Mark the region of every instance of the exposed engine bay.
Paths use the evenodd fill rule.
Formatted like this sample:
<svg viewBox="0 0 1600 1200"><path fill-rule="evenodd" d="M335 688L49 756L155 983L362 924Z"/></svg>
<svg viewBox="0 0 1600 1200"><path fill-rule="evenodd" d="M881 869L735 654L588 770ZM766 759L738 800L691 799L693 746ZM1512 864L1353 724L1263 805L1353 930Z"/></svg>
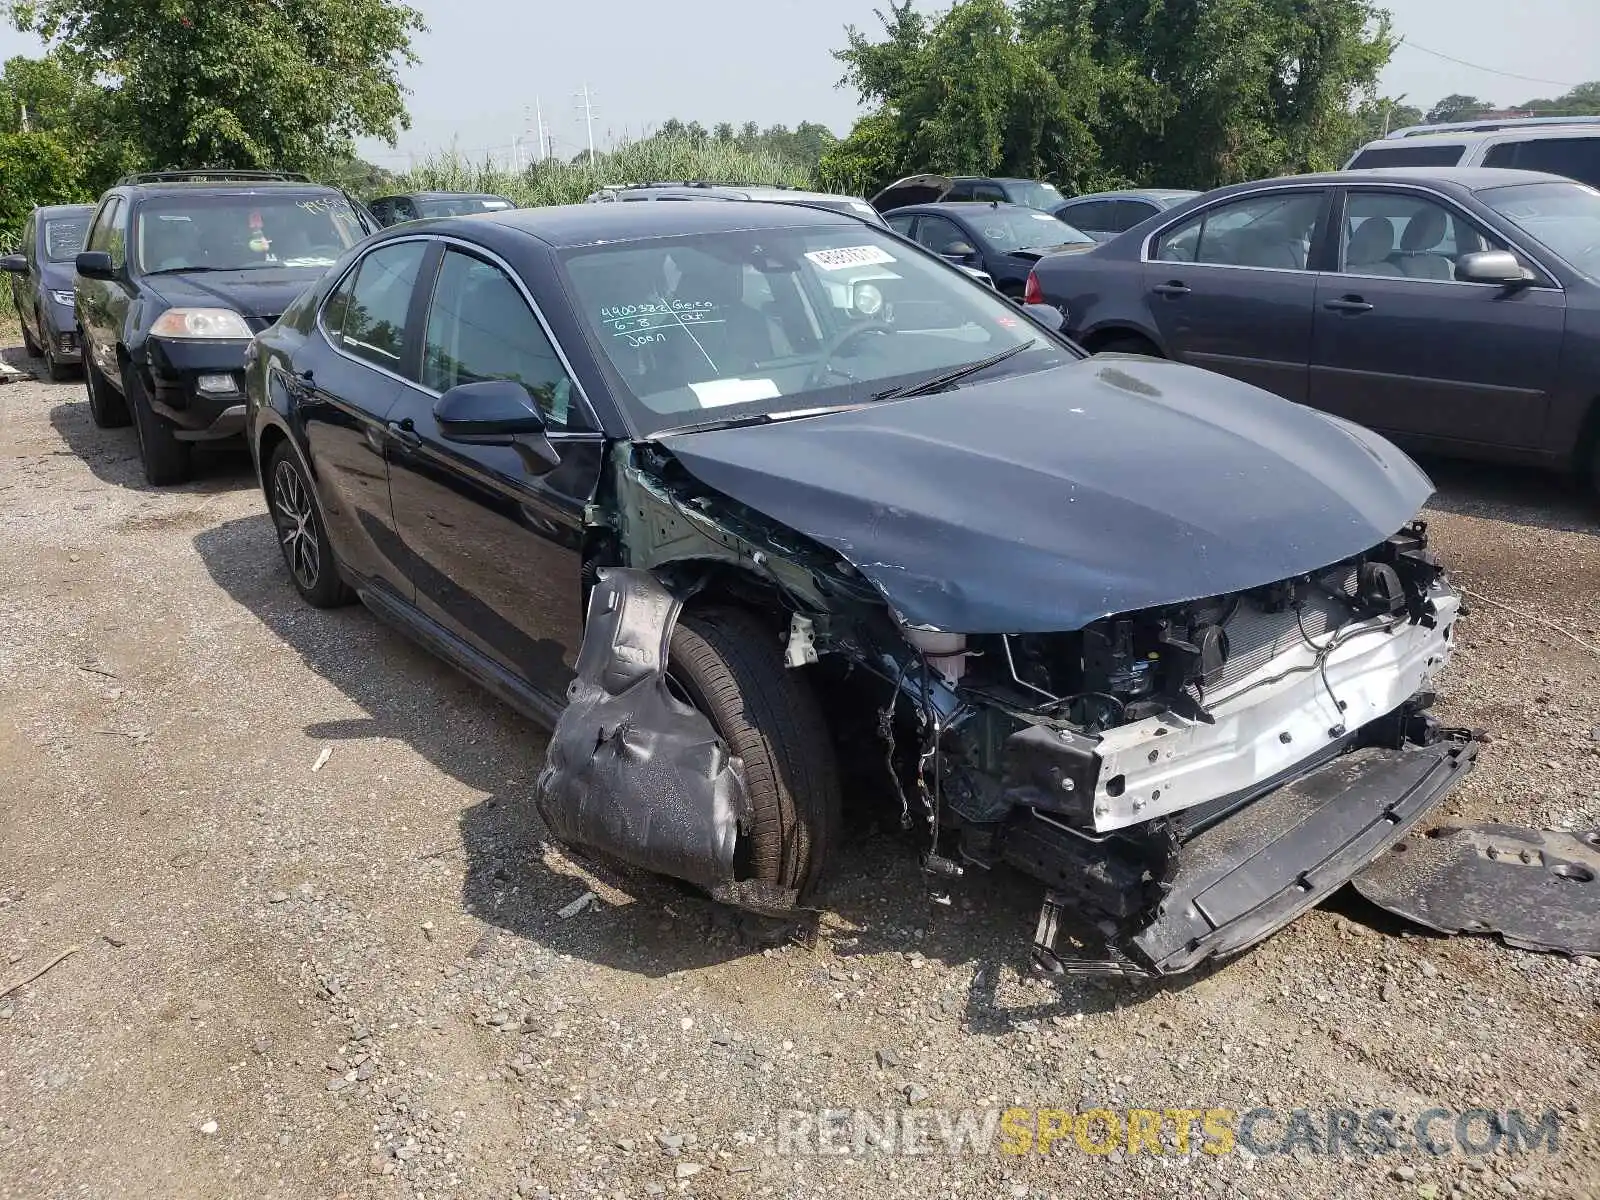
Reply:
<svg viewBox="0 0 1600 1200"><path fill-rule="evenodd" d="M934 876L1010 867L1039 880L1047 889L1033 950L1034 966L1049 972L1175 973L1256 943L1323 898L1401 837L1472 768L1478 747L1466 731L1444 729L1430 714L1435 676L1449 659L1461 604L1416 520L1339 562L1241 591L1101 617L1073 631L969 634L917 625L847 558L702 485L665 451L641 446L615 464L619 520L602 531L597 560L628 547L628 565L597 567L586 643L661 645L682 605L704 590L771 614L776 654L827 690L836 734L854 762L876 762L875 795L890 797ZM730 845L744 798L727 790L737 774L683 781L674 812L619 790L608 795L576 767L541 778L541 809L563 838L699 884L738 904L741 884L726 861L690 873L680 861L683 844ZM551 763L577 763L633 739L625 711L600 727L563 716L552 741ZM638 757L640 773L716 738L709 722ZM634 811L680 834L665 857L640 837L616 838ZM725 826L681 837L699 821ZM771 895L750 906L772 911Z"/></svg>

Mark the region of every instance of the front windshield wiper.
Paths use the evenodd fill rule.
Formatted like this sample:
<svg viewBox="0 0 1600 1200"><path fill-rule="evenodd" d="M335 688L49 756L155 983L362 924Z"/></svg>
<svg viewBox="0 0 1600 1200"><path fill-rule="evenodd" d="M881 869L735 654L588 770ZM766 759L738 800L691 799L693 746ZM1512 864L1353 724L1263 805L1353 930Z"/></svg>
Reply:
<svg viewBox="0 0 1600 1200"><path fill-rule="evenodd" d="M1034 338L984 359L941 373L922 381L874 394L874 400L891 400L931 394L952 386L968 377L1007 360L1023 351L1039 344Z"/></svg>
<svg viewBox="0 0 1600 1200"><path fill-rule="evenodd" d="M662 431L659 436L670 436L680 434L739 428L846 411L862 407L861 403L781 411L776 413L761 413L704 422L692 425L678 426Z"/></svg>
<svg viewBox="0 0 1600 1200"><path fill-rule="evenodd" d="M226 272L249 268L225 267L202 265L160 268L142 272L147 276L181 273L211 273Z"/></svg>

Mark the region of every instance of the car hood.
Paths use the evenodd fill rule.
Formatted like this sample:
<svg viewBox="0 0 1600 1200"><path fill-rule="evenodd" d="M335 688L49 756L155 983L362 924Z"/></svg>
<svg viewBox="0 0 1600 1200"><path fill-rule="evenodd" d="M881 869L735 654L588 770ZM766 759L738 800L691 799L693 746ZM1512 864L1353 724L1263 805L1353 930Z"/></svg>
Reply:
<svg viewBox="0 0 1600 1200"><path fill-rule="evenodd" d="M249 317L276 319L300 294L322 277L327 267L314 266L257 268L234 271L205 271L164 273L146 277L148 285L171 307L226 307Z"/></svg>
<svg viewBox="0 0 1600 1200"><path fill-rule="evenodd" d="M700 482L834 550L874 584L908 624L964 633L1066 632L1108 615L1239 591L1316 570L1383 542L1414 516L1433 489L1430 480L1405 454L1375 434L1228 378L1179 364L1131 356L1101 355L1062 367L926 396L765 425L663 436L660 440Z"/></svg>

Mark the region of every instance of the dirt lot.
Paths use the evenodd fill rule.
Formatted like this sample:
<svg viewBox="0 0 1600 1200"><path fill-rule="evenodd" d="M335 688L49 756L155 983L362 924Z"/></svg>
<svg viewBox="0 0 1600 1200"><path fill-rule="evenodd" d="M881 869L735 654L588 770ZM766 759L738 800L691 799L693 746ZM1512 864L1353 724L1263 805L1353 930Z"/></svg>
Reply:
<svg viewBox="0 0 1600 1200"><path fill-rule="evenodd" d="M0 988L76 946L76 953L0 1002L0 1196L254 1197L1025 1196L1561 1196L1600 1196L1600 963L1511 951L1489 939L1419 937L1346 896L1240 960L1168 986L1035 983L1018 975L1038 898L1026 883L968 876L938 900L895 835L861 839L842 854L820 945L760 947L710 905L649 882L618 891L543 846L529 798L543 735L357 608L316 613L292 595L243 452L206 456L195 484L157 493L139 481L132 433L93 428L80 385L0 386ZM1274 1108L1257 1141L1282 1139L1289 1109L1558 1111L1556 1152L1349 1155L1185 1152L1086 1154L1069 1135L1051 1153L781 1155L774 1137L781 1109L911 1110L971 1109ZM1536 621L1479 602L1446 685L1448 716L1495 735L1449 816L1580 827L1600 826L1600 658ZM1441 467L1436 542L1468 588L1600 645L1600 542L1590 509L1537 475ZM557 911L592 887L601 902L566 920Z"/></svg>

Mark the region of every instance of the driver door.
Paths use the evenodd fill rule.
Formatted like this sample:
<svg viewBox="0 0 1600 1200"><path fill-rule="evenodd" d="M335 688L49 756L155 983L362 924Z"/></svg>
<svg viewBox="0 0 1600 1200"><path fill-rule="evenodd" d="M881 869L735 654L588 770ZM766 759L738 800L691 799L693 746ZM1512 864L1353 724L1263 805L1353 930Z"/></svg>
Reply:
<svg viewBox="0 0 1600 1200"><path fill-rule="evenodd" d="M406 384L388 419L390 484L397 532L405 546L418 608L451 635L560 707L572 675L582 634L582 536L584 507L596 490L605 443L541 320L516 282L499 264L452 244L443 253L426 312L420 384ZM522 383L541 411L561 463L546 474L533 473L514 447L452 443L441 434L433 414L438 398L455 385L509 378Z"/></svg>

